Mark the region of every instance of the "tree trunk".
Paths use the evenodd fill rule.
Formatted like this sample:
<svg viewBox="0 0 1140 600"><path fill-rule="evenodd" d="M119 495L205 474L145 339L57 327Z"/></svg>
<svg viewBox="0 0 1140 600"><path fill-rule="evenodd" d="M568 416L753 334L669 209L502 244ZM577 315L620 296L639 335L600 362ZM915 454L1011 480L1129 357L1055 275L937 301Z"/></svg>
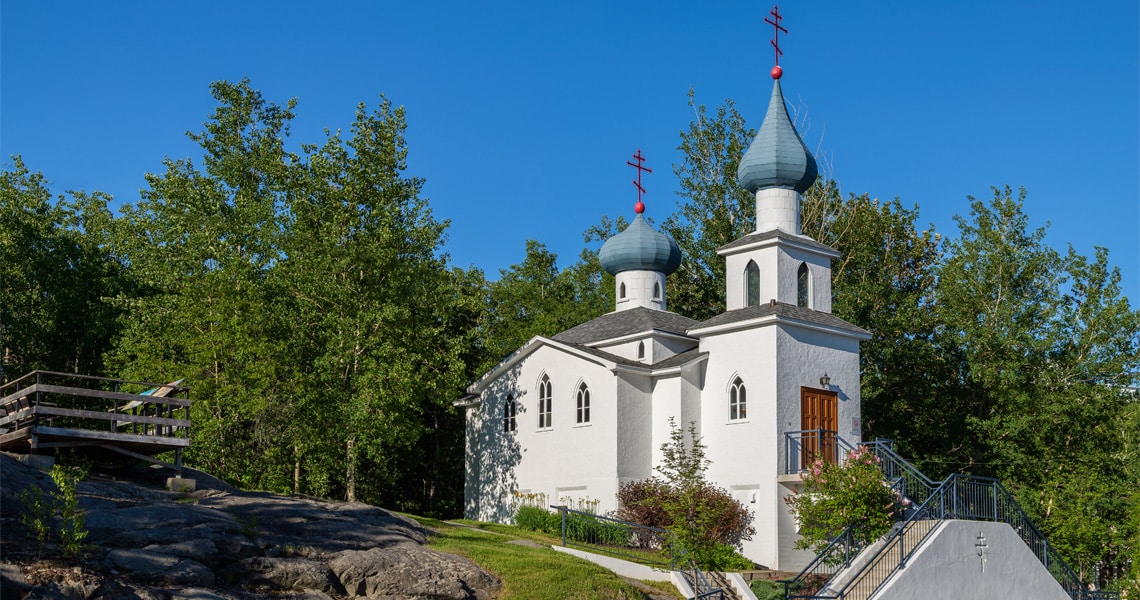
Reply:
<svg viewBox="0 0 1140 600"><path fill-rule="evenodd" d="M356 502L355 483L355 454L354 450L355 440L351 437L347 442L346 481L346 498L348 502Z"/></svg>

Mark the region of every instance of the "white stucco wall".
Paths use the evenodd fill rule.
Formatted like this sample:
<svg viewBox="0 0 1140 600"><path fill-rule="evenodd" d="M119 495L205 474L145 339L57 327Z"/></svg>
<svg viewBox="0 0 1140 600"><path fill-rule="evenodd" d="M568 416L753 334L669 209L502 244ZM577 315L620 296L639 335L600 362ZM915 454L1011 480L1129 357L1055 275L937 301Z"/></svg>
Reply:
<svg viewBox="0 0 1140 600"><path fill-rule="evenodd" d="M468 417L468 481L475 480L475 492L468 491L468 518L502 522L509 521L513 491L546 494L549 503L558 503L561 496L607 500L614 498L617 490L617 434L616 381L609 368L551 346L545 346L535 351L499 377L482 393L482 405L469 411L480 414ZM552 390L552 427L538 428L538 382L544 372L550 379ZM588 424L576 424L576 390L582 380L589 386L591 397L591 418ZM516 432L503 432L503 407L507 395L514 393L517 405Z"/></svg>
<svg viewBox="0 0 1140 600"><path fill-rule="evenodd" d="M795 305L798 301L798 272L801 264L807 264L811 275L811 309L831 313L831 257L818 252L795 246L784 240L774 238L763 242L758 246L744 250L734 249L731 254L726 255L726 306L729 311L746 307L747 291L746 267L750 261L754 261L759 269L760 292L759 297L761 305L772 300Z"/></svg>
<svg viewBox="0 0 1140 600"><path fill-rule="evenodd" d="M774 427L777 411L776 326L770 326L706 336L701 339L701 350L710 353L702 399L702 434L711 463L707 475L710 480L730 491L753 512L753 525L756 530L752 540L744 543L743 552L753 561L772 568L778 568L776 485L777 446ZM747 389L747 418L730 421L730 386L738 375Z"/></svg>
<svg viewBox="0 0 1140 600"><path fill-rule="evenodd" d="M645 307L660 310L666 310L665 285L665 275L660 272L644 270L622 271L615 275L615 288L616 310L620 311L638 307ZM655 283L658 287L659 294L655 297L653 293ZM624 299L621 294L621 288L624 283L626 290Z"/></svg>
<svg viewBox="0 0 1140 600"><path fill-rule="evenodd" d="M1069 596L1008 524L971 521L948 521L939 525L932 537L918 549L905 568L901 570L872 598L876 600L897 600L919 598L926 600L957 600L965 598L1022 598L1038 600L1068 600Z"/></svg>
<svg viewBox="0 0 1140 600"><path fill-rule="evenodd" d="M802 387L820 388L820 377L826 373L830 378L829 390L838 392L837 413L838 436L853 444L861 441L861 414L859 376L859 343L856 339L792 325L783 324L778 327L779 393L780 398L777 428L783 461L784 432L802 430L800 400Z"/></svg>
<svg viewBox="0 0 1140 600"><path fill-rule="evenodd" d="M800 234L800 211L801 195L794 190L777 188L758 189L755 195L756 201L756 215L757 227L756 231L761 232L773 229L780 229L789 233Z"/></svg>

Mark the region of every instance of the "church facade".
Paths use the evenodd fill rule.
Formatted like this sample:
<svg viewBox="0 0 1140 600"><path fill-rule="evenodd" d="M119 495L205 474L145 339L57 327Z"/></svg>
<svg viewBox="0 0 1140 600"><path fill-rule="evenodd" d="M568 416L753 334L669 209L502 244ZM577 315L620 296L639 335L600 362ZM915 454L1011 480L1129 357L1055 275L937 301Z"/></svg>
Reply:
<svg viewBox="0 0 1140 600"><path fill-rule="evenodd" d="M859 345L870 333L831 314L831 262L839 253L801 234L799 211L803 193L816 179L817 166L788 116L776 71L774 85L765 121L740 163L737 180L756 197L757 231L717 249L726 262L726 311L701 323L667 310L666 277L681 264L677 243L648 225L639 199L633 223L605 243L600 253L601 264L615 276L615 311L550 337L536 336L468 388L468 394L454 404L466 410L466 471L465 518L509 522L517 494L543 494L552 505L567 499L593 499L602 513L616 510L620 484L652 477L670 433L670 420L680 428L696 427L712 463L705 475L751 509L756 533L742 548L749 559L773 569L797 570L813 556L793 549L797 528L783 501L798 483L798 476L785 474L790 444L802 430L827 430L852 443L861 440Z"/></svg>

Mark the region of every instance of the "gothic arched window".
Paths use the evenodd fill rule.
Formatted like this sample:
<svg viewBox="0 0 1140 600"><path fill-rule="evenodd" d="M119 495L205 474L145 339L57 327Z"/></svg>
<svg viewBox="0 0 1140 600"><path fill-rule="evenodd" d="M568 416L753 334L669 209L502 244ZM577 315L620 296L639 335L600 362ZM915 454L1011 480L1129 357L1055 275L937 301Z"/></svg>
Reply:
<svg viewBox="0 0 1140 600"><path fill-rule="evenodd" d="M516 429L516 404L513 396L508 395L504 404L504 413L503 430L506 432L514 432Z"/></svg>
<svg viewBox="0 0 1140 600"><path fill-rule="evenodd" d="M643 341L638 343L637 352L637 359L645 359L645 345Z"/></svg>
<svg viewBox="0 0 1140 600"><path fill-rule="evenodd" d="M810 308L811 290L811 282L810 271L806 263L801 263L797 276L797 306Z"/></svg>
<svg viewBox="0 0 1140 600"><path fill-rule="evenodd" d="M730 420L738 420L747 418L747 409L746 388L743 381L740 377L736 377L733 382L730 389Z"/></svg>
<svg viewBox="0 0 1140 600"><path fill-rule="evenodd" d="M661 288L659 282L655 282L653 290L653 299L657 300L661 298Z"/></svg>
<svg viewBox="0 0 1140 600"><path fill-rule="evenodd" d="M625 282L623 282L619 284L619 299L623 299L626 298L626 287L624 283Z"/></svg>
<svg viewBox="0 0 1140 600"><path fill-rule="evenodd" d="M758 267L754 261L750 261L745 269L746 297L746 301L745 306L756 306L760 304L760 276Z"/></svg>
<svg viewBox="0 0 1140 600"><path fill-rule="evenodd" d="M585 382L582 382L579 386L576 393L576 422L580 424L590 422L590 392Z"/></svg>
<svg viewBox="0 0 1140 600"><path fill-rule="evenodd" d="M552 398L551 391L552 387L549 377L544 374L541 379L538 386L539 398L539 407L538 411L539 415L539 429L546 429L552 427Z"/></svg>

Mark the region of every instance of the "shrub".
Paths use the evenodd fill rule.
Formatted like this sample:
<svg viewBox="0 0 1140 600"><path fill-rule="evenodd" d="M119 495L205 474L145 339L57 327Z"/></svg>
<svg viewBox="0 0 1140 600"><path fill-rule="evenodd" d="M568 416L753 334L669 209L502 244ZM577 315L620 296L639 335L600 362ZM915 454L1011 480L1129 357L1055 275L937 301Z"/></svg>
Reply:
<svg viewBox="0 0 1140 600"><path fill-rule="evenodd" d="M899 514L901 498L889 487L878 466L879 459L863 446L848 453L845 463L837 464L816 460L803 477L804 488L802 492L785 499L800 526L801 539L796 542L796 548L820 551L849 526L857 542L868 543L888 532Z"/></svg>
<svg viewBox="0 0 1140 600"><path fill-rule="evenodd" d="M547 530L549 517L553 514L546 510L533 506L520 506L517 510L515 517L515 524L520 528L533 531L543 531Z"/></svg>
<svg viewBox="0 0 1140 600"><path fill-rule="evenodd" d="M715 568L724 555L722 546L741 559L734 549L739 549L742 541L751 538L755 531L751 524L752 512L723 489L710 484L703 478L709 462L704 453L704 446L692 424L688 430L688 443L683 432L670 420L671 440L662 445L663 461L657 470L662 476L624 484L619 489L619 518L645 525L668 529L687 554L703 568Z"/></svg>
<svg viewBox="0 0 1140 600"><path fill-rule="evenodd" d="M742 555L731 545L716 543L702 554L693 558L705 569L713 571L734 571L751 570L757 565Z"/></svg>

